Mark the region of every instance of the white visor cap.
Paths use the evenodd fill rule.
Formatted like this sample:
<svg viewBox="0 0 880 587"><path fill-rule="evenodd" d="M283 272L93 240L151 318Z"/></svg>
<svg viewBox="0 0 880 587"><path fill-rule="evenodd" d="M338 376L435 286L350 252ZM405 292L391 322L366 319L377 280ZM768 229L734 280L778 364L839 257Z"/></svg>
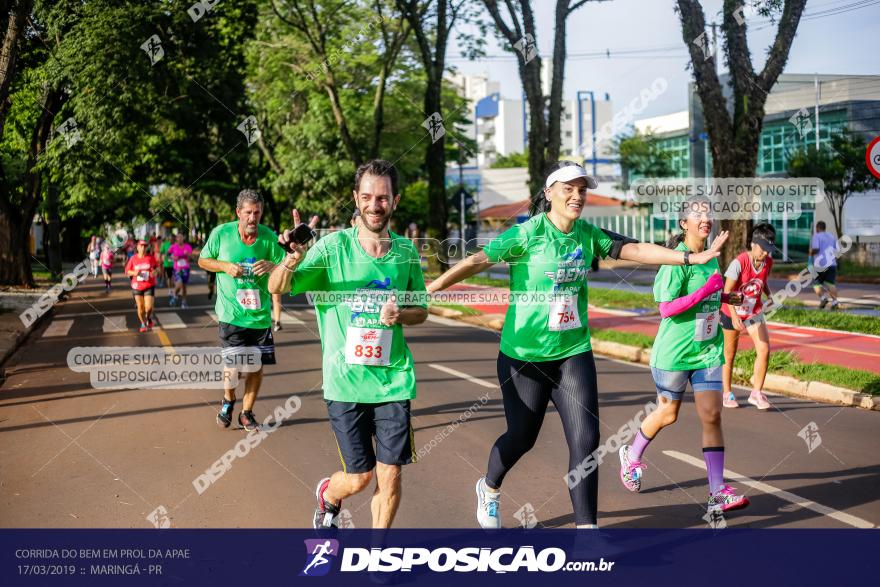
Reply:
<svg viewBox="0 0 880 587"><path fill-rule="evenodd" d="M579 165L569 165L556 170L549 175L546 180L545 187L549 187L556 182L569 182L578 178L584 178L586 181L586 186L590 189L596 189L598 185L596 179L588 175L585 169Z"/></svg>

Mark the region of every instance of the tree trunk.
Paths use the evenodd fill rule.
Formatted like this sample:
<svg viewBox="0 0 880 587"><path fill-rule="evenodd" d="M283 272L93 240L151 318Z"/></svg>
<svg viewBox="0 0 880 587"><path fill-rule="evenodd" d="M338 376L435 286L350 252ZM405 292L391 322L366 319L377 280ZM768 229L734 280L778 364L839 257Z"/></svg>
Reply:
<svg viewBox="0 0 880 587"><path fill-rule="evenodd" d="M424 96L424 115L426 119L436 113L442 118L442 87L445 70L445 57L449 33L456 16L448 13L449 0L436 0L436 25L430 34L426 29L422 17L427 6L414 1L410 2L398 0L397 6L409 23L417 44L427 78ZM430 142L427 148L425 158L425 168L428 178L428 225L425 230L428 237L442 241L448 236L446 224L448 208L445 185L446 166L445 161L445 135L435 140L429 135ZM441 260L441 267L446 267L445 261Z"/></svg>
<svg viewBox="0 0 880 587"><path fill-rule="evenodd" d="M30 222L26 226L20 219L20 215L11 215L4 213L0 213L0 285L22 285L26 287L35 287L31 269L29 244Z"/></svg>
<svg viewBox="0 0 880 587"><path fill-rule="evenodd" d="M740 112L735 124L736 131L730 135L721 134L718 141L712 140L713 173L716 178L754 178L756 174L758 149L764 114L764 102L757 96L751 107ZM728 240L722 248L721 263L725 266L743 250L747 247L748 239L753 223L751 219L721 220L721 228L730 232Z"/></svg>
<svg viewBox="0 0 880 587"><path fill-rule="evenodd" d="M545 146L547 137L544 110L544 103L540 80L540 65L529 71L525 71L523 80L529 111L528 148L529 190L531 195L537 194L543 187L543 180L547 165Z"/></svg>
<svg viewBox="0 0 880 587"><path fill-rule="evenodd" d="M60 233L60 219L58 211L58 200L57 187L49 183L46 190L45 215L46 222L45 223L46 237L45 256L47 260L47 264L52 276L52 280L60 280L62 273L62 263Z"/></svg>
<svg viewBox="0 0 880 587"><path fill-rule="evenodd" d="M758 152L766 99L783 69L789 53L806 0L784 0L776 36L762 71L756 74L753 68L746 38L747 23L742 21L743 0L728 0L724 2L721 28L726 59L729 69L733 93L731 114L716 71L716 55L704 51L708 46L706 20L699 0L676 0L682 29L682 39L690 53L690 64L701 105L712 151L713 173L716 178L755 178ZM722 220L721 227L731 232L722 250L722 264L728 263L740 251L745 248L752 220Z"/></svg>
<svg viewBox="0 0 880 587"><path fill-rule="evenodd" d="M22 35L25 20L31 11L33 0L19 0L16 4L13 12L8 15L7 28L0 53L0 137L3 136L5 121L11 101L9 99L9 90L15 71L19 42Z"/></svg>
<svg viewBox="0 0 880 587"><path fill-rule="evenodd" d="M567 0L558 0L556 5L554 43L552 58L552 76L548 115L547 147L546 164L551 165L559 160L561 143L562 100L566 51L566 26L569 9Z"/></svg>
<svg viewBox="0 0 880 587"><path fill-rule="evenodd" d="M353 138L350 133L346 118L344 114L338 92L335 82L335 78L331 70L327 68L325 87L329 98L332 112L337 125L344 148L349 158L357 168L364 162Z"/></svg>
<svg viewBox="0 0 880 587"><path fill-rule="evenodd" d="M272 227L276 233L280 233L281 219L280 207L273 194L274 193L268 192L265 197L266 204L271 214L272 220Z"/></svg>
<svg viewBox="0 0 880 587"><path fill-rule="evenodd" d="M445 186L445 136L430 143L427 148L425 160L425 166L428 177L428 198L429 204L427 233L430 238L445 240L447 233L446 224L448 209ZM441 88L442 78L433 76L429 78L425 93L424 105L426 118L436 111L442 115L441 100Z"/></svg>
<svg viewBox="0 0 880 587"><path fill-rule="evenodd" d="M377 88L374 98L373 121L373 135L370 148L368 155L368 159L374 159L379 157L381 142L381 136L384 129L384 100L387 80L388 66L383 64L377 84Z"/></svg>
<svg viewBox="0 0 880 587"><path fill-rule="evenodd" d="M0 238L6 241L7 246L0 250L0 285L24 285L32 288L34 284L30 263L29 238L30 229L42 195L41 173L36 168L40 155L44 152L55 115L61 107L66 98L64 92L51 88L46 90L42 104L42 109L32 134L24 176L24 185L21 200L18 204L13 203L11 191L4 176L3 193L0 193Z"/></svg>

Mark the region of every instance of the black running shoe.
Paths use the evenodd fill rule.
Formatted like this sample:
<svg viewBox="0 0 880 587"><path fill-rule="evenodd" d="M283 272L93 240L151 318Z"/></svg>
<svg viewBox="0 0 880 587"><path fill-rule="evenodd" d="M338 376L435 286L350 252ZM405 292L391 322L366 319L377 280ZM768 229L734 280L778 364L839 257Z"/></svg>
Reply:
<svg viewBox="0 0 880 587"><path fill-rule="evenodd" d="M238 421L240 426L244 428L247 431L257 430L259 428L259 424L256 419L252 411L248 410L249 411L242 411L239 416Z"/></svg>
<svg viewBox="0 0 880 587"><path fill-rule="evenodd" d="M222 403L221 409L217 416L217 421L218 425L224 428L228 428L231 424L232 420L232 416L235 400L229 401L224 399Z"/></svg>

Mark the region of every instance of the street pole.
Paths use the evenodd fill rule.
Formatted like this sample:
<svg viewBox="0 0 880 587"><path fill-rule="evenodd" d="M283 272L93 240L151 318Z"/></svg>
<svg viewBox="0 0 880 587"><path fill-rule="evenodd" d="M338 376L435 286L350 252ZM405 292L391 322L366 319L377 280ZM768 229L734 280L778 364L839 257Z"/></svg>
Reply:
<svg viewBox="0 0 880 587"><path fill-rule="evenodd" d="M814 108L815 116L815 145L818 152L820 144L819 114L820 86L818 78L818 74L814 74L815 98L815 110Z"/></svg>
<svg viewBox="0 0 880 587"><path fill-rule="evenodd" d="M462 249L461 256L462 260L464 260L466 256L465 238L465 193L463 180L462 151L461 145L459 148L459 154L458 158L459 168L460 196L460 226L461 248Z"/></svg>

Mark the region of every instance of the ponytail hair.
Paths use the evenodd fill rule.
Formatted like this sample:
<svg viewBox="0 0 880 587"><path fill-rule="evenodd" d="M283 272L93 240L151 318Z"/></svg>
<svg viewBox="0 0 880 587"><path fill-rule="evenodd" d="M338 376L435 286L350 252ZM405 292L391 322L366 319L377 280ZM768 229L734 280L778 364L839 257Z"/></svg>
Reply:
<svg viewBox="0 0 880 587"><path fill-rule="evenodd" d="M671 249L676 249L680 243L684 241L685 236L684 231L680 229L678 233L673 235L666 241L665 246Z"/></svg>
<svg viewBox="0 0 880 587"><path fill-rule="evenodd" d="M543 186L537 193L532 196L529 211L529 216L532 217L539 214L547 212L551 209L551 203L547 198L545 194L545 189ZM577 166L578 163L566 160L561 160L550 166L546 171L542 185L546 185L546 181L550 174L562 168L570 166Z"/></svg>
<svg viewBox="0 0 880 587"><path fill-rule="evenodd" d="M678 233L673 235L666 241L665 246L671 249L677 248L679 244L683 242L685 238L685 232L681 225L681 221L686 221L690 213L691 209L698 205L703 204L709 205L711 210L711 202L706 196L700 195L689 198L684 202L678 213L677 220Z"/></svg>

